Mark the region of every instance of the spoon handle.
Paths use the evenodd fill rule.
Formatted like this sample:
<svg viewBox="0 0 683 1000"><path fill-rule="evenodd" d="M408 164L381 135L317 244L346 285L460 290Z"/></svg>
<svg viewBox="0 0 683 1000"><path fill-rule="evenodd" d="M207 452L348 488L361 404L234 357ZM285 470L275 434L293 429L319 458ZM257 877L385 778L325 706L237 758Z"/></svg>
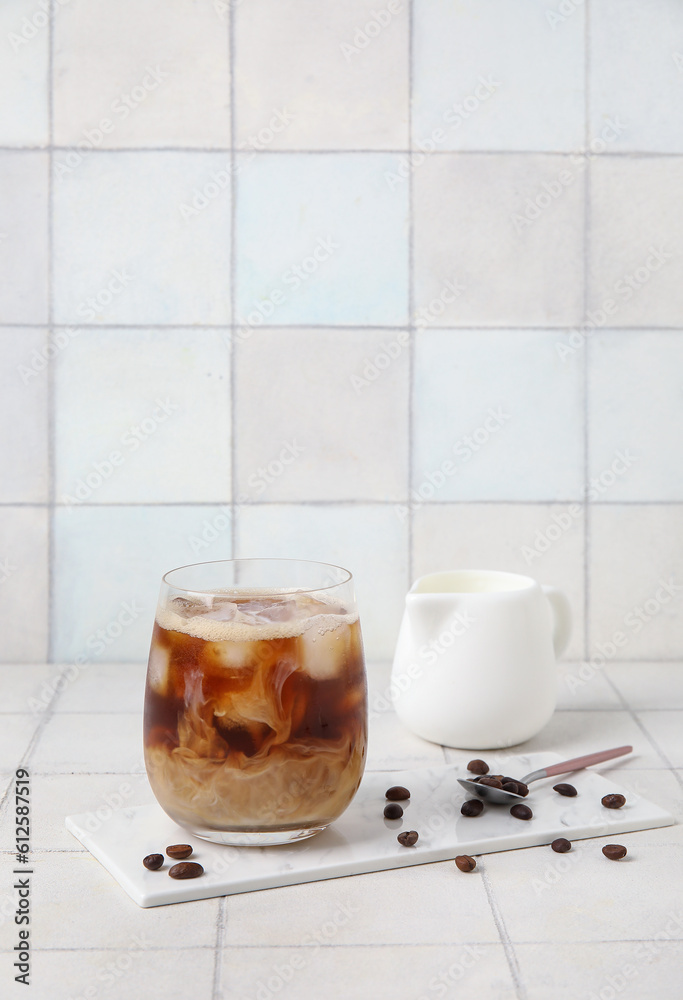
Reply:
<svg viewBox="0 0 683 1000"><path fill-rule="evenodd" d="M624 746L590 754L555 764L543 769L547 777L565 773L587 767L591 765L615 758L631 752L634 748L628 745Z"/></svg>

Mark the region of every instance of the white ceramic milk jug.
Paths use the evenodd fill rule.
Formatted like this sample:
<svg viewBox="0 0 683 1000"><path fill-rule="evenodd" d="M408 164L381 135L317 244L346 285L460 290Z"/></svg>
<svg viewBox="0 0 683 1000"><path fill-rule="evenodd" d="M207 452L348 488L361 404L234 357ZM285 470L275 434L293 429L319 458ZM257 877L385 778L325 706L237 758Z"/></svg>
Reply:
<svg viewBox="0 0 683 1000"><path fill-rule="evenodd" d="M522 742L536 734L550 719L557 701L556 659L565 649L571 633L571 614L566 596L556 588L541 586L530 577L505 572L466 571L438 572L417 579L408 594L393 665L391 689L397 714L408 728L421 737L448 746L470 749L504 748Z"/></svg>

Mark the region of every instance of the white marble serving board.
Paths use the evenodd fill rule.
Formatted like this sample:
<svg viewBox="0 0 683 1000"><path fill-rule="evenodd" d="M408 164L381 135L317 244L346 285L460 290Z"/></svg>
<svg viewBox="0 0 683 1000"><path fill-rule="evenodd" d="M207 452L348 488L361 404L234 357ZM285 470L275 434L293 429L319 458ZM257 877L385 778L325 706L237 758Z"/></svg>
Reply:
<svg viewBox="0 0 683 1000"><path fill-rule="evenodd" d="M535 813L531 821L521 821L511 816L508 807L485 804L483 815L473 818L462 817L459 807L468 796L457 782L457 777L472 777L462 767L446 766L400 771L367 772L350 807L330 828L313 837L287 845L268 847L230 847L212 844L190 835L170 819L157 804L121 809L92 831L93 813L66 817L66 827L114 877L139 906L148 907L451 859L460 854L472 855L547 844L560 835L572 840L593 837L613 838L617 834L671 825L675 819L660 807L620 787L611 779L589 770L533 783L526 802ZM206 869L202 877L184 882L168 878L169 860L156 873L143 868L142 858L151 853L164 853L166 845L189 842L195 848L192 857ZM498 773L520 776L560 760L559 755L538 753L495 760ZM412 791L401 820L390 821L383 818L386 788L399 783ZM627 804L619 810L605 809L600 801L605 793L622 791ZM417 830L420 838L414 848L401 847L396 835L403 830ZM551 789L559 781L570 781L579 791L575 798L562 797Z"/></svg>

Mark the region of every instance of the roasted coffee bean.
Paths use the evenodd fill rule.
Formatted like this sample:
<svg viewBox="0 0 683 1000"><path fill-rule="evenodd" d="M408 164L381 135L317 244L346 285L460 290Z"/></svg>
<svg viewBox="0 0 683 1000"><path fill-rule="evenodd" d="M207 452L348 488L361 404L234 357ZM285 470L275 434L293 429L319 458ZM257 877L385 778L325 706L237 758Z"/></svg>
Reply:
<svg viewBox="0 0 683 1000"><path fill-rule="evenodd" d="M414 846L417 841L419 836L416 831L405 831L397 835L398 842L403 846L409 847Z"/></svg>
<svg viewBox="0 0 683 1000"><path fill-rule="evenodd" d="M550 845L553 851L560 853L565 853L571 850L572 845L567 839L563 838L557 838Z"/></svg>
<svg viewBox="0 0 683 1000"><path fill-rule="evenodd" d="M565 796L572 797L577 795L577 790L573 785L566 783L559 783L552 788L561 795Z"/></svg>
<svg viewBox="0 0 683 1000"><path fill-rule="evenodd" d="M485 777L480 778L479 784L487 786L497 788L502 788L502 782L498 778L485 776Z"/></svg>
<svg viewBox="0 0 683 1000"><path fill-rule="evenodd" d="M403 808L396 802L389 802L384 809L384 817L391 820L400 819L403 815Z"/></svg>
<svg viewBox="0 0 683 1000"><path fill-rule="evenodd" d="M385 797L392 801L402 801L410 798L410 793L408 789L402 786L393 786L386 790Z"/></svg>
<svg viewBox="0 0 683 1000"><path fill-rule="evenodd" d="M502 783L503 790L507 791L514 794L521 794L519 790L519 783L511 779L505 779Z"/></svg>
<svg viewBox="0 0 683 1000"><path fill-rule="evenodd" d="M475 774L484 775L488 773L489 767L486 762L480 759L473 759L467 765L467 770Z"/></svg>
<svg viewBox="0 0 683 1000"><path fill-rule="evenodd" d="M601 849L604 856L611 860L619 860L626 856L628 850L623 845L613 844L608 844Z"/></svg>
<svg viewBox="0 0 683 1000"><path fill-rule="evenodd" d="M481 798L464 801L461 807L461 814L465 816L472 817L478 816L482 813L484 806Z"/></svg>
<svg viewBox="0 0 683 1000"><path fill-rule="evenodd" d="M499 781L502 783L505 779L503 775L501 774L489 774L488 777Z"/></svg>
<svg viewBox="0 0 683 1000"><path fill-rule="evenodd" d="M183 844L167 846L166 851L167 856L173 859L179 860L188 858L192 854L193 848L189 845Z"/></svg>
<svg viewBox="0 0 683 1000"><path fill-rule="evenodd" d="M602 805L607 808L616 809L623 807L626 801L625 797L621 794L613 793L604 796L601 800Z"/></svg>
<svg viewBox="0 0 683 1000"><path fill-rule="evenodd" d="M515 804L510 809L511 815L521 820L530 820L533 816L532 810L527 806L523 804Z"/></svg>
<svg viewBox="0 0 683 1000"><path fill-rule="evenodd" d="M455 857L455 863L459 870L463 872L470 872L476 867L476 863L475 859L469 856L464 855Z"/></svg>
<svg viewBox="0 0 683 1000"><path fill-rule="evenodd" d="M519 794L525 797L529 794L529 788L524 782L516 781L518 794Z"/></svg>
<svg viewBox="0 0 683 1000"><path fill-rule="evenodd" d="M143 859L143 866L149 870L157 870L164 864L164 857L160 854L150 854Z"/></svg>
<svg viewBox="0 0 683 1000"><path fill-rule="evenodd" d="M169 869L169 876L175 879L182 879L195 878L202 875L204 871L203 867L199 864L194 862L180 862Z"/></svg>

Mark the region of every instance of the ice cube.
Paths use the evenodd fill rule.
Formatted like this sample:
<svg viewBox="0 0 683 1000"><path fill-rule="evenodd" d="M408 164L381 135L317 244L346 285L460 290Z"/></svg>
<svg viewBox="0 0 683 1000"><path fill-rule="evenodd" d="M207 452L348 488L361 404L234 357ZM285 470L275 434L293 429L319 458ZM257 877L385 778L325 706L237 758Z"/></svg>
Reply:
<svg viewBox="0 0 683 1000"><path fill-rule="evenodd" d="M156 692L162 695L166 694L169 676L169 669L170 651L166 648L153 643L151 647L148 665L147 676L150 687Z"/></svg>
<svg viewBox="0 0 683 1000"><path fill-rule="evenodd" d="M342 624L339 628L325 631L318 629L314 626L306 630L298 639L298 656L303 670L311 677L317 680L328 680L342 675L348 662L349 644L350 637L348 626Z"/></svg>

